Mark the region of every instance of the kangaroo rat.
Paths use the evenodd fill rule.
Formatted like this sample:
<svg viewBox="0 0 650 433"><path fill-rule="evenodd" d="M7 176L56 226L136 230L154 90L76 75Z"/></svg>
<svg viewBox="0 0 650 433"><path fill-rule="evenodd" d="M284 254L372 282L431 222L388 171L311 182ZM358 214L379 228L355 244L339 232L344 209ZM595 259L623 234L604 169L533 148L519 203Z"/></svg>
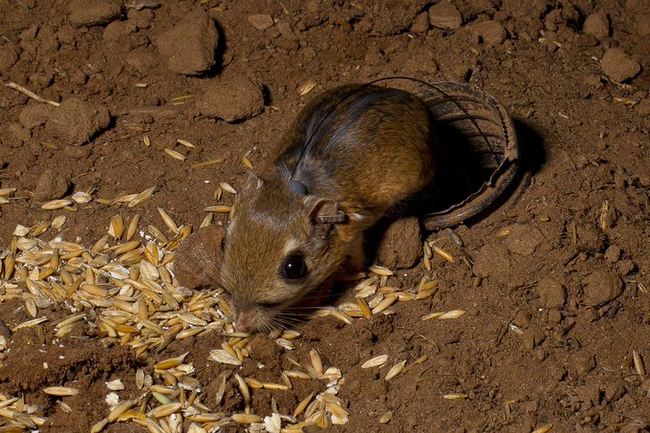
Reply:
<svg viewBox="0 0 650 433"><path fill-rule="evenodd" d="M234 311L236 328L240 331L255 331L289 326L299 319L301 308L317 305L329 291L337 274L358 269L363 259L362 242L364 231L375 224L386 212L420 191L432 181L434 166L431 114L427 105L415 95L401 90L370 85L346 85L323 93L303 108L283 138L260 176L250 175L234 206L232 219L224 239L220 278L226 297Z"/></svg>

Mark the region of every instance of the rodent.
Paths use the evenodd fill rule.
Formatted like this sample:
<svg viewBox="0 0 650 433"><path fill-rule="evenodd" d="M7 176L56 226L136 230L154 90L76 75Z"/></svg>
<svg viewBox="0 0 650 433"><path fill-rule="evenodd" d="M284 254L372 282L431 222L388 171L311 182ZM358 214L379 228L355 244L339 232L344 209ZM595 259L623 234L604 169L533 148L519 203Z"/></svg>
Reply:
<svg viewBox="0 0 650 433"><path fill-rule="evenodd" d="M388 210L400 205L431 183L435 168L435 152L432 115L426 103L415 95L402 90L372 85L346 85L322 93L301 110L260 175L251 174L238 195L222 246L220 280L226 298L234 311L235 326L238 331L248 332L289 327L302 318L301 312L320 303L329 292L334 281L341 273L357 271L363 262L362 242L364 232L380 220Z"/></svg>

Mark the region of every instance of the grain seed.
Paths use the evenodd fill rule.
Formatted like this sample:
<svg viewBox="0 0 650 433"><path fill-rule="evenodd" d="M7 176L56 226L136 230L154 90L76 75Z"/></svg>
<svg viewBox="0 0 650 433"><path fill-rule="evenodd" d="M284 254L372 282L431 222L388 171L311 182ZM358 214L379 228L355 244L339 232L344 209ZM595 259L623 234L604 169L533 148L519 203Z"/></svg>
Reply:
<svg viewBox="0 0 650 433"><path fill-rule="evenodd" d="M633 357L633 361L635 370L637 374L643 378L645 377L646 373L642 357L641 356L636 350L632 350Z"/></svg>
<svg viewBox="0 0 650 433"><path fill-rule="evenodd" d="M182 404L179 402L175 402L173 403L165 404L157 407L151 410L147 415L157 418L162 418L170 415L177 412L182 408Z"/></svg>
<svg viewBox="0 0 650 433"><path fill-rule="evenodd" d="M212 206L204 207L204 211L208 212L221 213L229 213L231 210L231 206L225 205L216 205Z"/></svg>
<svg viewBox="0 0 650 433"><path fill-rule="evenodd" d="M56 230L60 229L65 223L67 219L68 218L64 215L59 215L53 219L51 223L51 227Z"/></svg>
<svg viewBox="0 0 650 433"><path fill-rule="evenodd" d="M441 316L446 313L442 312L433 312L423 316L422 316L420 320L424 321L432 319L441 317Z"/></svg>
<svg viewBox="0 0 650 433"><path fill-rule="evenodd" d="M72 199L75 203L82 204L86 204L92 201L92 196L85 192L79 191L80 192L76 192L72 195Z"/></svg>
<svg viewBox="0 0 650 433"><path fill-rule="evenodd" d="M17 191L17 188L0 188L0 197L8 197L12 196L15 191Z"/></svg>
<svg viewBox="0 0 650 433"><path fill-rule="evenodd" d="M316 81L312 80L308 80L310 81L305 82L298 86L297 91L300 96L304 96L311 92L315 87L317 85Z"/></svg>
<svg viewBox="0 0 650 433"><path fill-rule="evenodd" d="M154 369L157 370L165 370L177 367L182 364L185 358L190 352L188 352L176 357L166 359L155 364Z"/></svg>
<svg viewBox="0 0 650 433"><path fill-rule="evenodd" d="M174 234L178 234L179 230L178 226L167 212L162 209L163 208L157 207L158 211L162 218L164 222L167 226Z"/></svg>
<svg viewBox="0 0 650 433"><path fill-rule="evenodd" d="M230 415L232 416L229 417L234 421L240 424L248 424L259 423L263 421L262 417L257 415L245 413L238 413Z"/></svg>
<svg viewBox="0 0 650 433"><path fill-rule="evenodd" d="M438 318L442 320L449 319L455 319L461 317L465 314L465 310L450 310L439 316Z"/></svg>
<svg viewBox="0 0 650 433"><path fill-rule="evenodd" d="M173 158L180 161L185 161L186 157L180 153L174 150L167 148L164 149L165 153L166 153Z"/></svg>
<svg viewBox="0 0 650 433"><path fill-rule="evenodd" d="M385 378L386 381L389 381L401 373L405 366L406 362L406 360L404 360L394 365L393 365L386 375Z"/></svg>
<svg viewBox="0 0 650 433"><path fill-rule="evenodd" d="M106 417L95 424L91 427L90 433L98 433L100 432L108 425L109 421Z"/></svg>
<svg viewBox="0 0 650 433"><path fill-rule="evenodd" d="M242 156L242 158L241 159L244 166L249 169L253 169L254 167L252 163L247 157L248 156Z"/></svg>
<svg viewBox="0 0 650 433"><path fill-rule="evenodd" d="M550 431L553 427L553 425L551 424L546 424L532 431L532 433L546 433Z"/></svg>
<svg viewBox="0 0 650 433"><path fill-rule="evenodd" d="M215 349L210 351L209 359L216 362L226 364L238 366L243 363L234 355L222 349Z"/></svg>
<svg viewBox="0 0 650 433"><path fill-rule="evenodd" d="M221 158L217 159L214 159L194 164L192 167L194 169L206 167L218 164L223 163L225 160Z"/></svg>
<svg viewBox="0 0 650 433"><path fill-rule="evenodd" d="M41 207L42 209L47 210L57 210L63 208L72 204L72 201L65 199L61 199L59 200L54 200L44 203Z"/></svg>
<svg viewBox="0 0 650 433"><path fill-rule="evenodd" d="M79 394L79 389L70 387L56 386L48 387L43 390L43 392L49 395L58 396L73 396Z"/></svg>
<svg viewBox="0 0 650 433"><path fill-rule="evenodd" d="M129 208L134 207L140 204L145 201L152 196L153 192L154 192L156 188L155 186L147 189L139 193L134 196L129 200L128 201L128 206Z"/></svg>
<svg viewBox="0 0 650 433"><path fill-rule="evenodd" d="M237 194L237 192L229 183L225 182L220 182L219 185L223 190L224 191L225 191L232 194Z"/></svg>
<svg viewBox="0 0 650 433"><path fill-rule="evenodd" d="M392 276L393 272L387 268L382 266L377 265L373 265L368 268L369 271L377 275L382 276Z"/></svg>
<svg viewBox="0 0 650 433"><path fill-rule="evenodd" d="M454 393L450 394L447 394L442 397L445 399L450 400L454 400L467 399L468 397L466 394Z"/></svg>
<svg viewBox="0 0 650 433"><path fill-rule="evenodd" d="M196 146L192 143L186 140L182 139L177 139L177 143L178 143L186 147L191 148L196 148Z"/></svg>
<svg viewBox="0 0 650 433"><path fill-rule="evenodd" d="M382 424L386 424L390 422L393 416L393 412L391 411L386 411L379 419L379 423Z"/></svg>
<svg viewBox="0 0 650 433"><path fill-rule="evenodd" d="M453 256L449 253L442 249L436 246L433 246L433 251L444 259L450 263L455 263Z"/></svg>
<svg viewBox="0 0 650 433"><path fill-rule="evenodd" d="M112 217L111 218L108 231L107 233L114 238L117 239L121 238L124 230L124 222L123 218L121 214L117 214Z"/></svg>
<svg viewBox="0 0 650 433"><path fill-rule="evenodd" d="M368 360L361 365L361 368L365 369L369 368L378 367L382 367L387 361L388 357L389 356L385 354L383 355L379 355L372 358Z"/></svg>
<svg viewBox="0 0 650 433"><path fill-rule="evenodd" d="M309 355L310 353L310 357L311 363L318 376L322 375L323 373L323 367L322 360L320 356L320 355L316 349L311 349Z"/></svg>
<svg viewBox="0 0 650 433"><path fill-rule="evenodd" d="M237 382L239 390L244 400L245 406L245 411L248 415L250 412L250 406L251 398L249 389L242 377L239 374L235 373L234 376Z"/></svg>

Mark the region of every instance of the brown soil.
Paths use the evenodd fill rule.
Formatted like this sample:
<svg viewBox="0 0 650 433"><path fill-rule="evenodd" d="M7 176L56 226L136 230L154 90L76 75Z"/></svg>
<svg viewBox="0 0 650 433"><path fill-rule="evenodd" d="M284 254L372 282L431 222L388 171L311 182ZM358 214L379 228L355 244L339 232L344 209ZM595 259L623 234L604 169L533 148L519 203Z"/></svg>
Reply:
<svg viewBox="0 0 650 433"><path fill-rule="evenodd" d="M515 120L522 149L528 156L531 176L510 199L488 215L455 229L465 247L453 243L445 232L431 234L429 241L456 257L453 264L434 254L431 273L421 263L390 278L388 285L412 289L424 274L440 280L440 290L429 300L397 303L388 315L381 314L346 325L332 317L317 318L296 328L302 335L290 353L264 336L255 337L242 368L208 361L208 351L220 347L223 338L214 334L173 342L143 365L128 348L79 330L61 339L55 338L53 324L71 313L65 305L55 305L40 312L50 318L43 326L6 332L30 318L22 301L0 301L0 335L7 339L7 350L0 352L0 395L21 398L46 420L40 432L84 432L109 413L104 382L120 378L126 387L120 399L136 398L135 369L188 351L205 396L201 402L216 412L243 412L243 402L231 375L221 405L214 403L221 372L230 371L276 383L284 370L294 369L286 353L303 363L316 348L327 366L339 367L344 379L338 394L349 414L349 422L335 431L529 431L552 424L553 431L648 431L650 427L650 380L645 377L643 359L650 371L650 301L650 16L644 0L480 1L460 0L391 2L255 1L129 1L120 7L109 0L47 2L0 0L0 188L18 188L0 208L0 251L10 247L15 225L32 226L65 213L67 222L38 236L47 242L56 236L90 247L105 233L111 216L121 212L127 220L139 212L142 226L164 226L156 208L164 208L175 220L198 228L221 180L239 188L247 177L244 156L259 170L298 109L317 92L342 84L396 75L416 77L426 81L469 81L500 99ZM311 391L322 392L324 383L294 381L294 390L253 391L252 411L270 416L273 396L280 413L289 414ZM92 191L93 201L54 211L40 209L45 200L68 198L76 191ZM153 196L133 209L109 201L156 186ZM80 395L62 398L45 396L41 389L56 385L75 386ZM467 311L460 319L420 321L426 313L457 309ZM35 101L5 85L12 81L62 106L56 107ZM368 358L388 353L386 367L360 369ZM390 381L383 380L390 367L405 359L408 370ZM135 423L120 423L111 431L143 431ZM221 158L221 164L192 169L194 163ZM385 425L378 419L390 410L393 418ZM165 149L180 152L186 160L174 159ZM173 39L185 35L193 40L174 45ZM175 140L185 139L197 147L189 148ZM302 95L310 82L316 83L312 92ZM61 399L73 410L63 411ZM0 300L5 292L0 278ZM445 399L455 393L465 398Z"/></svg>

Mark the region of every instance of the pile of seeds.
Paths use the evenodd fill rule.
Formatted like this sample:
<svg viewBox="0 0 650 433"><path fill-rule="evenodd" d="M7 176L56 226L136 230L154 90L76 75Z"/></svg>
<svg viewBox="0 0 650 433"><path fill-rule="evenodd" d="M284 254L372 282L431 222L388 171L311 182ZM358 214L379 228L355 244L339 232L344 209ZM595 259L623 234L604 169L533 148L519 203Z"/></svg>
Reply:
<svg viewBox="0 0 650 433"><path fill-rule="evenodd" d="M143 393L133 400L121 400L115 392L125 388L120 380L109 383L107 416L92 427L92 432L100 432L110 423L134 422L154 432L180 432L184 423L189 423L189 433L207 432L229 424L244 424L249 431L298 431L309 424L324 427L348 422L348 413L337 394L345 382L340 370L332 366L325 367L317 351L311 350L309 363L286 356L295 369L283 371L276 383L267 383L234 373L234 381L228 382L229 374L222 374L216 400L217 406L221 404L228 385L234 383L245 404L241 413L226 414L202 403L202 385L196 377L193 364L185 361L187 354L154 362L155 355L176 340L213 333L222 335L224 340L220 348L211 351L209 359L214 362L240 367L250 355L250 335L235 332L228 318L228 307L220 295L220 290L193 290L179 285L174 275L173 264L176 248L192 231L189 225L177 225L163 209L158 210L171 236L152 225L141 231L139 214L126 222L120 213L111 218L107 233L89 248L58 238L45 242L38 237L44 233L60 229L65 223L65 216L61 215L48 222L29 227L17 225L10 247L0 253L0 302L15 299L22 300L31 319L13 326L12 333L24 328L35 328L44 341L44 323L48 322L47 309L54 303L68 307L70 315L54 324L55 337L70 335L76 323L96 330L96 338L118 342L131 348L140 360L149 362L150 367L138 369L135 378L136 387ZM395 302L427 299L437 292L438 282L425 277L412 291L387 286L392 271L374 265L368 274L354 276L360 281L354 289L356 302L348 302L336 307L323 307L315 315L331 315L349 324L355 320L393 312L389 309ZM274 400L267 414L251 414L251 393L272 390L290 391L295 380L323 381L322 392L311 394L300 402L291 414L280 414ZM35 429L46 421L36 414L39 409L18 398L0 395L0 427ZM272 333L271 337L287 351L294 349L293 341L301 335L293 329ZM64 385L43 389L46 394L62 397L62 410L71 410L64 398L84 391ZM424 356L408 365L404 359L392 366L383 379L390 380L427 360ZM430 313L421 319L450 319L462 316L463 310ZM152 188L113 203L139 203L152 194ZM389 357L384 355L365 362L360 368L382 368ZM0 369L10 342L0 332ZM390 422L390 415L385 413L380 422ZM431 251L431 246L426 242L423 249Z"/></svg>

